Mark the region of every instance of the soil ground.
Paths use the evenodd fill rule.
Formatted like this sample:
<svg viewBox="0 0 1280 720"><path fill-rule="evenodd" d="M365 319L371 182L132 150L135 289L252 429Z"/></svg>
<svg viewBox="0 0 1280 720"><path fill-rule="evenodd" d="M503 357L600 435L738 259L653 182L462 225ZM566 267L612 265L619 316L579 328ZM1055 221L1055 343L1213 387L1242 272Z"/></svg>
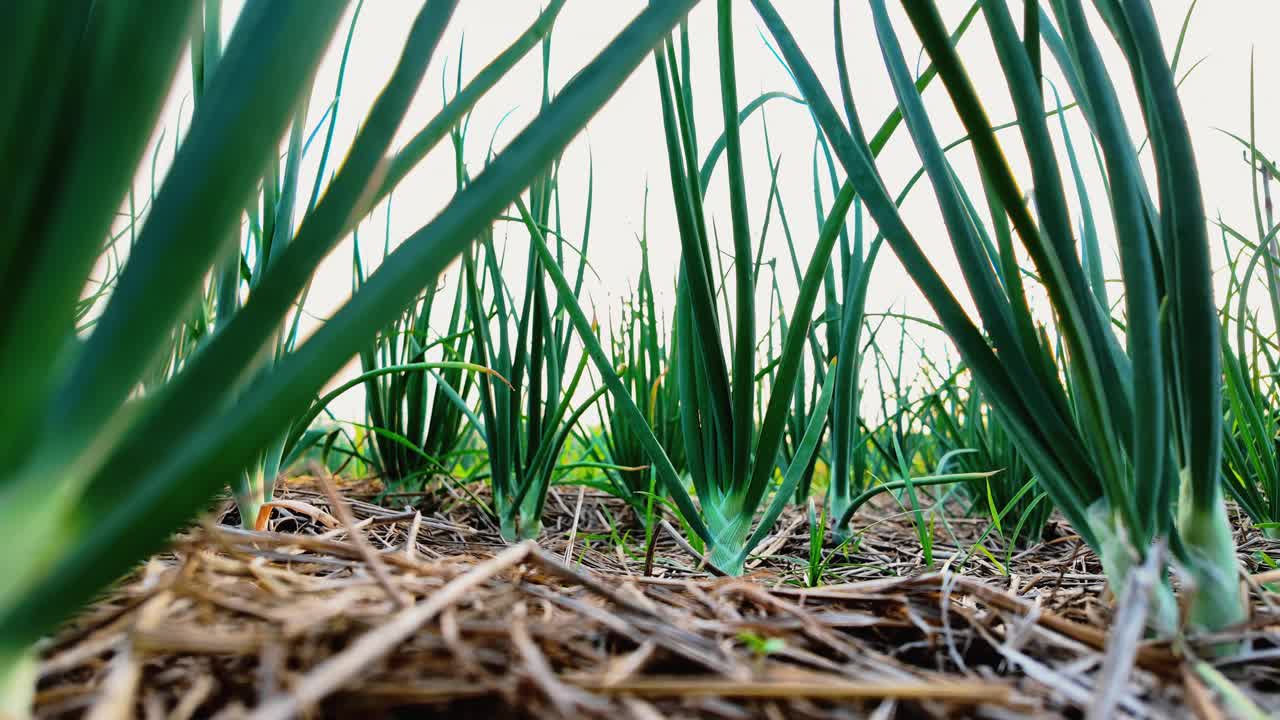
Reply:
<svg viewBox="0 0 1280 720"><path fill-rule="evenodd" d="M43 646L37 709L39 717L252 718L320 717L575 718L817 718L1084 717L1093 710L1119 717L1230 717L1243 705L1228 698L1236 692L1267 712L1280 712L1280 575L1259 563L1263 553L1280 559L1280 543L1243 530L1238 538L1253 612L1250 624L1224 636L1175 643L1140 639L1141 597L1112 598L1095 557L1063 522L1053 522L1042 543L1006 555L993 535L982 542L992 555L971 551L987 523L952 517L936 526L930 568L910 517L883 503L858 514L859 541L840 550L828 536L822 586L805 587L810 538L805 512L790 510L742 578L713 577L671 531L661 530L646 554L643 532L624 504L576 486L553 489L539 542L507 545L475 504L433 498L431 511L413 509L420 496L392 496L372 505L377 486L344 485L342 503L325 483L297 477L282 490L263 531L242 531L233 505L225 505L174 542Z"/></svg>

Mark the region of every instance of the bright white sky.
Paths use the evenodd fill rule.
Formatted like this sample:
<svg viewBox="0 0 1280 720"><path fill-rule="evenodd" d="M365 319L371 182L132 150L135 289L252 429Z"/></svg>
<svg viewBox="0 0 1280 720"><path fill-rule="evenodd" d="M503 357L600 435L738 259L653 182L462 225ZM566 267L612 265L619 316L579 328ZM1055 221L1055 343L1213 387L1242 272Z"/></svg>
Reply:
<svg viewBox="0 0 1280 720"><path fill-rule="evenodd" d="M589 258L596 274L588 277L586 291L602 316L628 294L639 267L637 243L646 181L650 188L649 231L656 279L669 300L679 254L652 62L645 62L564 155L561 174L564 229L570 238L580 236L589 156L594 159L595 202ZM1196 7L1178 73L1205 59L1181 88L1197 151L1208 209L1250 234L1253 225L1249 172L1238 145L1213 128L1249 134L1249 54L1256 53L1258 80L1258 138L1263 151L1274 150L1277 104L1274 83L1280 64L1273 31L1280 26L1280 3L1270 0L1209 0ZM523 31L541 9L539 0L462 0L397 141L406 140L441 108L441 74L454 78L465 33L464 82ZM366 0L358 20L335 132L335 161L343 155L365 113L389 76L419 3L406 0ZM777 100L766 107L774 154L782 156L779 185L804 263L816 237L811 181L812 123L803 107ZM560 87L645 5L644 0L568 0L551 41L553 88ZM491 135L503 114L512 113L495 135L500 149L537 111L540 88L540 53L535 50L479 104L471 120L466 163L478 172ZM856 99L865 124L874 129L895 105L865 3L844 2L846 44ZM430 220L453 193L452 151L447 140L401 184L394 197L389 236L393 245ZM714 1L705 0L690 14L697 124L704 153L721 131ZM748 2L734 3L739 97L744 104L764 90L796 91L763 39L763 28ZM834 96L838 96L831 36L831 4L820 0L782 0L776 4ZM1012 111L981 15L959 47L994 121L1012 120ZM963 286L928 185L922 182L905 205L904 216L947 280L963 295ZM887 247L874 275L868 303L870 312L895 310L928 315L927 307ZM759 113L746 126L743 134L752 231L758 237L770 183ZM342 304L350 289L351 246L348 240L320 268L307 309L320 317ZM920 167L903 127L878 160L881 170L894 193ZM344 24L319 72L308 125L315 123L333 95L346 28ZM1095 212L1105 221L1106 203L1081 119L1073 113L1068 124L1089 180ZM925 95L940 138L945 142L963 135L940 82ZM1153 0L1169 54L1190 0ZM727 203L721 167L707 202L723 236L728 237ZM362 240L378 248L387 230L385 208L378 208L360 229ZM783 238L775 218L764 253L789 269ZM1118 52L1107 42L1103 47L1123 94L1133 94ZM920 46L900 10L895 9L900 41L911 58ZM179 100L189 92L189 72L180 72L166 125L176 125ZM361 396L351 392L337 409L344 417L362 417ZM1014 134L1003 137L1019 177L1028 177ZM947 22L953 27L971 3L960 0L944 0ZM963 149L950 155L963 177L976 179L971 158ZM524 238L512 232L510 257L524 257ZM229 32L239 3L227 2L224 29ZM1103 224L1104 253L1114 256L1114 239ZM784 293L795 293L790 269L780 274ZM310 188L316 157L303 170L303 187ZM1130 130L1140 135L1139 115L1129 106ZM920 333L927 346L941 351L944 341ZM1055 81L1059 76L1046 50L1046 74ZM1093 19L1099 39L1109 41L1100 21ZM375 264L379 253L369 252L365 260ZM1066 104L1070 92L1058 81Z"/></svg>

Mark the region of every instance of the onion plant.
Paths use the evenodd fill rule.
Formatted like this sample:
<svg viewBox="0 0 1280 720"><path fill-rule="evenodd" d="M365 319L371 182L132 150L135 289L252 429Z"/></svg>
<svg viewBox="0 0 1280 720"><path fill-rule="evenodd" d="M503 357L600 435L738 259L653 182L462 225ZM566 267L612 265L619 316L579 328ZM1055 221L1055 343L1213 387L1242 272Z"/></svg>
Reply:
<svg viewBox="0 0 1280 720"><path fill-rule="evenodd" d="M655 56L671 177L682 251L676 303L677 372L682 404L682 428L691 477L707 530L711 562L729 573L740 572L750 545L747 538L755 515L773 481L775 460L782 445L789 408L807 350L812 312L834 241L853 196L848 191L838 200L821 232L785 336L761 426L756 429L756 281L758 252L747 219L747 187L743 171L731 18L732 2L722 0L717 7L722 111L731 226L733 271L731 311L727 295L723 314L716 300L718 286L710 262L714 256L702 201L702 190L695 170L696 134L689 122L694 110L691 95L684 90L690 67L677 61L673 42ZM802 437L790 458L785 480L797 482L809 470L817 438ZM821 391L817 409L804 434L821 436L832 389ZM774 503L785 503L794 488L786 486L776 491ZM731 333L726 347L723 329Z"/></svg>
<svg viewBox="0 0 1280 720"><path fill-rule="evenodd" d="M300 166L305 154L304 139L311 88L306 88L290 125L283 166L278 156L271 156L261 182L261 188L246 208L247 222L243 239L236 237L234 250L221 259L211 277L208 293L213 311L212 333L226 325L241 306L246 296L256 289L293 237L300 184ZM276 476L285 469L288 433L280 433L270 441L232 484L242 525L250 529L257 525L264 504L272 499ZM264 349L269 366L296 347L303 305L308 288L304 288L299 301ZM216 54L208 51L219 43L216 23L206 22L203 39L198 44L205 49L201 78L207 78L215 69ZM327 165L329 146L327 142L320 160L320 175ZM218 2L206 3L206 18L217 12ZM313 210L318 197L315 192L303 211L304 215ZM349 44L360 11L357 5L348 37ZM331 127L335 118L327 111L326 118ZM336 104L331 104L331 110L336 112Z"/></svg>
<svg viewBox="0 0 1280 720"><path fill-rule="evenodd" d="M464 283L459 278L451 293L441 281L430 285L387 326L379 330L372 344L360 351L361 380L365 393L366 421L364 428L370 443L374 468L389 490L421 490L433 476L451 476L467 451L467 442L474 429L469 401L476 371L488 370L467 362L470 334ZM357 234L353 249L353 293L367 281ZM447 302L448 312L446 331L440 336L431 334L432 310ZM384 257L389 251L389 242L384 240ZM388 202L388 241L391 206Z"/></svg>
<svg viewBox="0 0 1280 720"><path fill-rule="evenodd" d="M800 365L784 436L781 460L784 465L793 461L815 409L826 368L823 358L840 353L851 360L836 371L835 399L828 411L831 430L839 432L851 410L845 405L858 406L857 387L851 383L861 363L862 352L856 337L861 331L866 282L869 277L870 263L864 264L861 222L855 222L855 244L851 249L847 227L840 227L840 243L835 260L840 260L841 280L850 279L844 268L857 269L855 284L861 283L861 293L854 289L850 304L842 304L838 298L835 261L828 265L823 276L825 311L808 335L809 362ZM786 259L798 284L803 282L803 275L784 201L777 188L777 176L780 159L774 160L766 122L764 129L766 153L772 167L770 197L761 234L761 251L775 206L787 249ZM797 504L806 503L811 492L812 479L824 446L830 450L823 459L830 471L833 457L843 461L848 456L843 441L834 441L819 445L819 453L810 459L796 489L795 500ZM812 167L813 189L818 231L826 222L822 184L818 161L818 144L815 144ZM779 329L784 338L788 331L789 313L782 298L775 271L773 275L773 293ZM772 354L775 347L771 326L768 333L766 366L775 372L780 360ZM837 192L840 186L833 172L831 176L831 192ZM858 200L855 195L852 214L859 219ZM813 382L809 382L807 372L813 372ZM843 343L846 338L850 341L847 349ZM868 258L874 259L874 246Z"/></svg>
<svg viewBox="0 0 1280 720"><path fill-rule="evenodd" d="M365 431L370 439L373 465L389 489L420 490L433 475L451 477L467 449L467 441L479 423L468 403L474 381L473 372L488 369L467 363L471 333L465 284L459 272L451 294L443 282L433 282L359 353L366 409ZM461 192L467 180L463 158L467 124L465 120L448 130L454 151L455 188ZM358 230L353 239L353 293L358 293L367 278ZM434 309L446 303L448 318L444 334L433 336L431 329ZM391 254L392 197L387 198L382 258ZM461 50L456 68L455 97L463 92ZM442 94L445 105L449 101L447 89Z"/></svg>
<svg viewBox="0 0 1280 720"><path fill-rule="evenodd" d="M348 4L252 0L246 3L109 298L87 337L76 336L76 309L155 126L194 19L196 3L15 3L0 9L4 82L0 84L0 145L4 162L6 236L0 243L0 270L8 299L0 313L0 372L12 384L0 414L6 433L0 434L0 542L5 576L0 598L0 711L26 714L35 670L30 645L152 551L205 507L223 484L254 462L266 441L285 432L325 383L457 256L551 163L622 82L695 3L679 0L646 7L432 220L405 239L362 289L296 350L269 364L272 342L318 264L364 215L525 52L550 25L547 16L490 64L388 163L387 152L456 3L432 0L415 17L399 62L332 179L247 301L161 388L139 395L138 387L170 348L169 338L230 251L243 213L280 144Z"/></svg>
<svg viewBox="0 0 1280 720"><path fill-rule="evenodd" d="M809 353L813 358L812 362L801 364L792 393L792 400L786 420L786 428L780 450L779 464L784 467L790 464L795 458L803 440L803 434L813 416L814 409L817 405L826 365L822 360L822 349L814 337L812 328L808 344ZM775 275L772 285L772 296L776 309L771 314L777 316L777 322L769 326L764 346L766 351L765 365L772 383L779 361L776 354L781 348L780 342L775 342L773 329L777 327L784 338L789 326L788 315ZM794 500L796 504L806 503L810 497L814 475L820 460L830 461L822 456L825 444L820 437L818 449L809 460L795 489ZM811 371L814 375L811 379L808 375Z"/></svg>
<svg viewBox="0 0 1280 720"><path fill-rule="evenodd" d="M804 432L812 418L826 370L822 346L817 336L817 322L810 328L807 340L808 359L799 366L780 451L779 464L785 467L793 461L803 440ZM781 340L787 335L789 328L789 313L778 283L775 259L766 263L757 263L757 274L766 265L771 272L771 308L769 315L777 319L767 327L763 341L765 368L761 375L767 375L771 384L775 382L780 359L778 355L782 348ZM761 233L760 248L764 248L770 221L775 207L781 223L796 281L802 283L803 277L782 198L777 188L778 161L773 161L771 152L767 150L772 168L770 197ZM795 504L807 503L810 495L813 478L825 444L820 437L818 448L804 469L795 490L794 499ZM767 124L765 130L765 145L769 146ZM823 223L819 212L819 229ZM808 373L814 373L811 382ZM775 327L779 333L775 338Z"/></svg>
<svg viewBox="0 0 1280 720"><path fill-rule="evenodd" d="M216 330L228 322L292 238L300 180L300 163L321 128L329 126L317 174L323 177L331 149L332 135L348 52L362 4L357 4L352 15L335 95L316 128L306 134L307 107L310 103L311 86L304 88L290 125L283 164L278 154L270 157L257 190L246 205L244 227L233 229L233 247L218 260L206 283L202 296L171 335L171 350L164 355L155 372L143 382L145 389L154 390L176 374ZM192 109L198 114L222 56L221 0L204 0L200 5L191 40ZM231 485L243 526L253 528L263 504L271 498L275 478L284 468L287 437L283 434L274 439ZM295 346L306 291L271 343L271 362ZM317 184L302 213L313 210L321 187ZM131 223L139 222L135 212L131 211Z"/></svg>
<svg viewBox="0 0 1280 720"><path fill-rule="evenodd" d="M645 217L639 242L641 263L634 294L623 302L620 318L610 334L615 371L628 388L634 403L643 410L645 423L654 433L677 472L684 472L683 442L679 416L679 402L674 371L674 334L669 332L657 309L649 250L647 227L647 190ZM593 453L602 464L611 492L625 499L639 510L650 506L647 495L661 490L633 420L617 409L611 395L602 396L598 440L591 442Z"/></svg>
<svg viewBox="0 0 1280 720"><path fill-rule="evenodd" d="M546 288L542 260L530 250L523 302L516 306L505 278L499 252L490 230L481 235L480 248L464 257L474 363L487 366L509 381L503 385L486 376L479 381L482 435L487 451L493 506L503 537L509 540L533 538L540 532L542 510L563 450L579 418L600 396L599 390L576 408L571 405L586 368L585 356L570 367L570 344L574 328L559 321L564 314L552 306ZM550 218L552 174L543 175L534 192L542 229ZM482 294L481 283L487 278L491 286L489 296Z"/></svg>
<svg viewBox="0 0 1280 720"><path fill-rule="evenodd" d="M769 0L753 0L876 224L925 295L1002 422L1048 495L1101 557L1112 585L1123 588L1130 569L1159 538L1168 538L1189 576L1190 621L1194 627L1217 629L1244 619L1234 547L1219 483L1222 420L1218 350L1204 339L1217 336L1202 198L1186 125L1149 3L1099 1L1097 5L1129 64L1155 155L1157 195L1152 198L1113 85L1079 0L1054 0L1052 19L1028 3L1021 38L1004 1L984 0L982 6L1017 114L1037 193L1035 219L933 2L908 3L906 11L973 140L986 195L1002 263L994 265L926 114L883 0L870 3L884 59L915 146L922 157L985 332L980 330L943 283L886 192L861 129L852 93L842 81L843 119ZM1119 342L1080 262L1059 164L1049 135L1040 75L1042 36L1066 76L1099 145L1108 176L1109 205L1119 238L1125 293L1127 351ZM1012 254L1011 224L1031 258L1052 304L1066 351L1057 357L1033 322ZM1167 585L1159 586L1154 627L1171 632L1179 619Z"/></svg>
<svg viewBox="0 0 1280 720"><path fill-rule="evenodd" d="M845 520L831 524L843 537L854 500L867 490L870 477L867 454L870 444L860 417L865 348L866 298L875 262L884 238L880 233L867 240L860 197L854 195L852 234L847 225L841 225L837 253L823 276L825 311L822 318L825 333L811 335L815 355L840 356L848 360L836 370L835 400L829 410L830 431L828 502L832 518ZM823 176L834 194L840 185L830 146L815 116L817 138L812 165L813 193L820 227L824 221ZM881 124L868 144L873 157L878 155L902 124L902 112L895 108ZM833 6L833 26L839 73L847 86L848 70L844 62L842 17L839 0L834 0ZM800 281L800 270L783 202L779 195L777 205L796 281ZM789 437L793 437L808 413L802 390L797 390ZM953 31L952 42L958 42L976 18L980 3L973 2ZM929 64L915 82L921 93L938 74ZM916 184L914 177L896 198L899 205ZM808 481L802 482L803 496L797 494L798 503L808 494ZM825 341L825 353L819 349Z"/></svg>
<svg viewBox="0 0 1280 720"><path fill-rule="evenodd" d="M865 362L875 379L875 391L870 394L879 400L879 425L864 428L862 434L869 453L865 463L867 474L860 485L855 486L857 493L866 490L875 477L884 478L899 476L934 467L937 457L935 440L927 434L926 418L928 402L936 396L937 388L929 388L929 379L926 372L934 363L923 350L918 334L908 330L906 316L898 314L894 316L882 316L869 337ZM913 374L908 363L908 348L918 352L923 365ZM885 330L890 321L896 321L897 327L892 329L896 336Z"/></svg>
<svg viewBox="0 0 1280 720"><path fill-rule="evenodd" d="M1039 541L1053 511L1053 506L1036 484L1034 474L974 382L963 388L952 375L928 400L925 415L931 436L943 452L951 455L951 466L973 472L998 471L992 475L965 483L972 512L989 518L1008 546L1021 545Z"/></svg>
<svg viewBox="0 0 1280 720"><path fill-rule="evenodd" d="M271 157L262 181L260 201L256 198L248 209L248 236L242 248L237 238L237 251L229 254L214 274L216 295L214 332L225 325L239 308L242 301L241 285L247 285L251 294L277 260L293 236L295 204L298 192L300 165L303 155L302 142L306 119L306 98L310 93L309 88L292 121L287 143L286 160L283 170L277 157ZM282 469L287 433L279 433L256 457L232 485L244 527L255 527L263 504L272 498L275 478ZM270 356L265 364L272 364L296 346L302 302L296 307L263 349Z"/></svg>
<svg viewBox="0 0 1280 720"><path fill-rule="evenodd" d="M559 159L535 179L529 193L533 227L528 230L552 235L557 256L552 261L543 260L531 245L528 251L522 298L518 304L504 273L503 260L492 229L483 231L478 248L463 257L474 362L489 367L509 382L505 387L484 376L479 383L483 436L488 453L493 509L499 520L502 536L510 540L533 538L541 531L541 513L563 450L581 416L594 404L604 390L599 390L575 408L572 404L586 369L587 357L571 362L570 352L575 329L563 313L565 299L553 303L547 288L544 265L551 264L564 268L567 251L580 254L572 301L578 300L584 282L591 221L591 180L589 174L585 215L577 244L566 239L560 207ZM542 106L552 102L549 83L550 41L544 38L542 56ZM487 297L482 288L486 279L490 286Z"/></svg>
<svg viewBox="0 0 1280 720"><path fill-rule="evenodd" d="M731 21L732 2L721 0L717 7L722 109L733 237L732 315L718 306L709 235L703 208L690 94L686 80L689 67L676 59L675 44L669 39L654 55L682 253L676 305L676 366L686 458L697 504L644 419L644 414L612 366L612 359L590 332L590 324L576 300L573 286L557 267L534 218L521 207L538 252L617 408L634 421L658 476L687 525L709 551L707 560L725 573L741 573L748 555L766 536L792 496L823 429L835 383L826 382L800 448L777 484L775 474L789 403L804 353L812 314L831 251L853 197L852 188L842 187L818 239L795 305L762 421L757 427L753 412L756 401L755 260L757 254L746 218L746 185L743 173ZM723 331L727 324L731 339L726 347ZM756 512L766 508L758 524Z"/></svg>
<svg viewBox="0 0 1280 720"><path fill-rule="evenodd" d="M1275 163L1256 146L1256 109L1251 66L1251 97L1249 137L1229 134L1242 148L1250 169L1254 224L1253 237L1220 219L1218 223L1229 261L1230 277L1226 303L1222 310L1224 379L1226 414L1224 438L1224 482L1228 492L1268 538L1280 537L1280 430L1280 392L1275 381L1280 374L1280 352L1276 343L1276 322L1280 315L1280 250L1276 238L1280 225L1275 222L1271 183L1280 178ZM1250 295L1260 284L1264 299L1256 309L1250 302ZM1240 248L1233 253L1232 240Z"/></svg>
<svg viewBox="0 0 1280 720"><path fill-rule="evenodd" d="M288 133L283 166L278 155L271 156L257 190L246 207L246 222L231 233L236 239L207 278L203 294L172 334L171 349L143 385L149 392L176 375L206 340L240 308L245 294L258 284L273 261L292 237L302 157L327 119L332 129L347 56L345 52L335 95L319 124L303 143L311 86L303 92ZM205 0L201 2L191 40L192 112L198 114L221 57L221 0ZM231 484L244 528L254 528L263 503L270 500L276 474L283 469L285 436L276 437ZM273 358L290 351L297 339L297 325L305 295L274 340L269 352ZM323 175L333 137L330 131L319 164ZM347 35L348 51L362 4L357 4ZM314 192L304 211L314 209L316 197ZM140 219L131 209L131 226Z"/></svg>

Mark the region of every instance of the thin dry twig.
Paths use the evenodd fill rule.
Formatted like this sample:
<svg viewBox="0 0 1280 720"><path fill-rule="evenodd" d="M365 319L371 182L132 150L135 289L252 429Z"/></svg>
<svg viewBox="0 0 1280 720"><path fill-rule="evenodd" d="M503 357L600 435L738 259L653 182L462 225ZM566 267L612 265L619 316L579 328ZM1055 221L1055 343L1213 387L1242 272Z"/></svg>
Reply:
<svg viewBox="0 0 1280 720"><path fill-rule="evenodd" d="M573 515L572 526L567 540L564 558L564 562L567 564L571 563L573 558L573 550L579 525L586 486L581 486L580 485L575 508Z"/></svg>
<svg viewBox="0 0 1280 720"><path fill-rule="evenodd" d="M321 472L315 475L330 502L330 506L348 535L379 584L385 590L388 597L396 608L402 610L409 606L392 581L385 564L356 524L349 509L327 473Z"/></svg>
<svg viewBox="0 0 1280 720"><path fill-rule="evenodd" d="M1136 659L1142 634L1147 625L1147 612L1151 595L1158 580L1158 574L1164 565L1165 548L1163 542L1158 542L1149 549L1144 563L1129 574L1128 582L1118 603L1118 609L1108 641L1098 686L1086 717L1095 720L1104 720L1113 716L1122 695L1125 691Z"/></svg>

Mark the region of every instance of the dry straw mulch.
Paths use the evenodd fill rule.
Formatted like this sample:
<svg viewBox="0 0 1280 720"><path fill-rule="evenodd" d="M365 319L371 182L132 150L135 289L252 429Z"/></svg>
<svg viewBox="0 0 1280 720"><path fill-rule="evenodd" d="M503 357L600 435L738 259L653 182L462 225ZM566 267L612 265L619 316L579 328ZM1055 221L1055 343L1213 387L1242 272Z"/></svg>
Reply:
<svg viewBox="0 0 1280 720"><path fill-rule="evenodd" d="M541 541L508 546L468 504L426 514L337 498L332 488L292 482L262 532L243 531L230 524L234 510L191 530L44 646L37 711L41 717L249 718L324 717L750 718L1039 717L1229 717L1231 705L1218 693L1224 682L1261 708L1280 709L1280 596L1262 586L1280 578L1253 565L1259 549L1280 558L1276 545L1251 534L1240 537L1255 611L1253 623L1224 639L1245 638L1233 656L1214 656L1189 645L1141 640L1141 594L1117 600L1107 595L1095 558L1065 526L1055 524L1044 543L1015 555L1005 568L970 550L984 525L952 518L937 534L932 571L924 565L916 532L906 517L871 507L858 520L869 523L855 548L834 552L821 587L802 588L809 530L801 512L786 516L744 578L714 578L665 530L645 557L641 532L616 500L574 488L553 491Z"/></svg>

